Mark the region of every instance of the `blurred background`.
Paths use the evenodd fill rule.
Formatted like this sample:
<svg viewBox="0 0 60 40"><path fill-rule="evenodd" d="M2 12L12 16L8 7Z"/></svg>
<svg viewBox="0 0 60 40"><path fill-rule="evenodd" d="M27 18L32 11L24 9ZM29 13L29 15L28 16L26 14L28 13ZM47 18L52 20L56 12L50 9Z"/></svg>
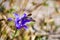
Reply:
<svg viewBox="0 0 60 40"><path fill-rule="evenodd" d="M60 0L0 0L0 40L60 40ZM31 14L30 17L34 18L32 19L36 21L32 22L30 22L26 24L28 27L28 29L26 30L23 28L16 31L15 25L14 21L9 21L6 19L10 18L14 18L16 17L12 14L14 13L15 13L15 12L21 16L25 13L28 15Z"/></svg>

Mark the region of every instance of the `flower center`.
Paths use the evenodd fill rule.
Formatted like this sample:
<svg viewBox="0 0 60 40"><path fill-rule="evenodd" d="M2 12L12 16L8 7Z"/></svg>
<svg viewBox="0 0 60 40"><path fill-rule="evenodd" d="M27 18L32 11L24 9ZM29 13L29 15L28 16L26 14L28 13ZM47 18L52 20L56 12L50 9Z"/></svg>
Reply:
<svg viewBox="0 0 60 40"><path fill-rule="evenodd" d="M21 21L19 21L19 24L21 24Z"/></svg>

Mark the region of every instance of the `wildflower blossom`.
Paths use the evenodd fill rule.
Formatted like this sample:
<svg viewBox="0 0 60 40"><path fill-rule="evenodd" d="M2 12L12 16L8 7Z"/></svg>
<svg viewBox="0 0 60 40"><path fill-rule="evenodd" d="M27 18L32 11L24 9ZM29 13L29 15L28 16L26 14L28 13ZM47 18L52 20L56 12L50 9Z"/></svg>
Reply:
<svg viewBox="0 0 60 40"><path fill-rule="evenodd" d="M15 19L14 21L15 23L16 28L19 29L24 28L25 29L29 28L26 26L26 23L31 21L33 19L31 18L28 19L28 17L24 12L24 14L21 18L18 14L14 13ZM7 19L10 20L11 20L11 18Z"/></svg>

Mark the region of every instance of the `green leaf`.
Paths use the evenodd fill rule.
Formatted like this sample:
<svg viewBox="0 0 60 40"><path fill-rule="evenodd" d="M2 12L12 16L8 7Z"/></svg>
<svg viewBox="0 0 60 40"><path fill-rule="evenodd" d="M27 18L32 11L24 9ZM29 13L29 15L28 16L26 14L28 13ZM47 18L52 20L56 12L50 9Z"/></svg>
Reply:
<svg viewBox="0 0 60 40"><path fill-rule="evenodd" d="M11 13L15 10L11 8L10 10L10 14Z"/></svg>
<svg viewBox="0 0 60 40"><path fill-rule="evenodd" d="M18 30L16 28L15 33L12 34L12 39L14 39L14 36L15 38Z"/></svg>
<svg viewBox="0 0 60 40"><path fill-rule="evenodd" d="M47 24L45 21L44 23L45 27Z"/></svg>
<svg viewBox="0 0 60 40"><path fill-rule="evenodd" d="M14 22L13 21L9 21L11 22L8 22L9 27L10 26L14 26Z"/></svg>
<svg viewBox="0 0 60 40"><path fill-rule="evenodd" d="M35 40L42 40L42 37L40 36L36 36Z"/></svg>
<svg viewBox="0 0 60 40"><path fill-rule="evenodd" d="M47 3L43 3L44 6L48 6L48 4Z"/></svg>
<svg viewBox="0 0 60 40"><path fill-rule="evenodd" d="M2 32L4 33L3 34L7 35L6 34L6 30Z"/></svg>
<svg viewBox="0 0 60 40"><path fill-rule="evenodd" d="M18 36L20 31L18 29L15 35L15 37Z"/></svg>
<svg viewBox="0 0 60 40"><path fill-rule="evenodd" d="M30 25L33 26L34 24L34 22L30 22Z"/></svg>
<svg viewBox="0 0 60 40"><path fill-rule="evenodd" d="M9 10L7 10L7 13L11 13L15 10L12 8Z"/></svg>
<svg viewBox="0 0 60 40"><path fill-rule="evenodd" d="M57 7L55 7L56 12L58 13L59 12Z"/></svg>
<svg viewBox="0 0 60 40"><path fill-rule="evenodd" d="M32 2L33 5L36 5L36 3Z"/></svg>
<svg viewBox="0 0 60 40"><path fill-rule="evenodd" d="M16 17L12 14L8 13L8 17L10 18L14 18Z"/></svg>
<svg viewBox="0 0 60 40"><path fill-rule="evenodd" d="M4 6L0 6L0 12L4 12L5 8Z"/></svg>

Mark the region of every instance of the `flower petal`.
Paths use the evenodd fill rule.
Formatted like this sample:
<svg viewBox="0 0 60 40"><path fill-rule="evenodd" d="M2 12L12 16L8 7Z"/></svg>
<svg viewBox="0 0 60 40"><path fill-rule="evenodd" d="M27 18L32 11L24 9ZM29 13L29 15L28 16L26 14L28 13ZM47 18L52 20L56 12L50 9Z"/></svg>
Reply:
<svg viewBox="0 0 60 40"><path fill-rule="evenodd" d="M23 25L23 26L25 30L29 28L25 25Z"/></svg>
<svg viewBox="0 0 60 40"><path fill-rule="evenodd" d="M30 22L32 20L27 19L29 20L26 20L26 22Z"/></svg>
<svg viewBox="0 0 60 40"><path fill-rule="evenodd" d="M15 18L16 17L21 17L16 13L14 13Z"/></svg>
<svg viewBox="0 0 60 40"><path fill-rule="evenodd" d="M17 29L21 29L23 26L20 24L15 24Z"/></svg>
<svg viewBox="0 0 60 40"><path fill-rule="evenodd" d="M27 16L24 12L24 17L26 17Z"/></svg>
<svg viewBox="0 0 60 40"><path fill-rule="evenodd" d="M6 20L11 21L12 21L12 18L9 18Z"/></svg>

